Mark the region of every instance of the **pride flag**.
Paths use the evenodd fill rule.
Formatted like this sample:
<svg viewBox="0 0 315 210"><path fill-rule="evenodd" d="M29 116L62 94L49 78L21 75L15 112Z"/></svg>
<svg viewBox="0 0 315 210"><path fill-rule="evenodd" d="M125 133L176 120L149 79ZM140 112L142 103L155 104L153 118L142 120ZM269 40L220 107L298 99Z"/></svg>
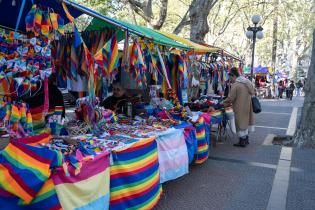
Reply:
<svg viewBox="0 0 315 210"><path fill-rule="evenodd" d="M56 173L53 174L52 177L59 200L61 205L64 210L77 209L75 210L92 209L108 209L109 203L109 179L110 175L109 160L109 153L105 152L90 160L83 160L81 170L79 174L75 175L75 168L70 165L69 168L69 172L70 176L67 176L62 168L57 168Z"/></svg>
<svg viewBox="0 0 315 210"><path fill-rule="evenodd" d="M34 200L28 205L20 205L23 203L19 203L19 198L8 192L3 190L0 187L0 205L1 207L5 207L5 209L16 210L43 210L41 209L50 210L60 210L62 209L58 199L52 179L51 178L46 181L41 189L37 194Z"/></svg>
<svg viewBox="0 0 315 210"><path fill-rule="evenodd" d="M119 57L118 44L117 39L115 34L104 46L95 56L96 63L101 67L105 76L110 79L114 79L113 78L117 72L119 65Z"/></svg>
<svg viewBox="0 0 315 210"><path fill-rule="evenodd" d="M162 192L162 188L160 182L160 177L158 157L157 144L154 137L151 138L140 140L128 148L115 151L112 152L113 162L110 172L110 209L120 210L131 209L152 209L157 204Z"/></svg>
<svg viewBox="0 0 315 210"><path fill-rule="evenodd" d="M50 150L45 148L39 148L19 143L15 141L11 141L4 150L1 151L0 156L0 188L20 198L20 202L26 205L31 203L43 186L44 184L50 176L51 172L51 168L56 167L61 165L61 158L60 154L55 151Z"/></svg>
<svg viewBox="0 0 315 210"><path fill-rule="evenodd" d="M168 129L168 130L158 134L157 141L158 148L159 154L158 156L160 168L160 182L163 183L175 179L189 173L188 172L188 164L189 166L188 153L184 135L184 129Z"/></svg>

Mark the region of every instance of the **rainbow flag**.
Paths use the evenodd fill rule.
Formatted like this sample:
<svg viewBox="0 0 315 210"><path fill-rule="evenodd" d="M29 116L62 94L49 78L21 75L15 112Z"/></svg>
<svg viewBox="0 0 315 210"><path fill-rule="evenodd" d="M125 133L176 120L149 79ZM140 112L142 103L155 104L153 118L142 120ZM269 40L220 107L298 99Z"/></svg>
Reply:
<svg viewBox="0 0 315 210"><path fill-rule="evenodd" d="M117 150L112 152L113 162L110 172L110 209L120 210L121 209L152 209L157 203L160 198L162 192L162 188L160 182L160 177L158 157L157 144L154 137L141 140L133 144L133 145L126 149Z"/></svg>
<svg viewBox="0 0 315 210"><path fill-rule="evenodd" d="M118 44L116 36L116 33L104 46L100 51L95 57L96 62L101 65L101 69L103 69L104 75L111 80L115 75L117 72L119 65L119 57Z"/></svg>
<svg viewBox="0 0 315 210"><path fill-rule="evenodd" d="M105 152L90 160L83 160L81 170L79 174L75 175L75 167L69 165L69 172L70 176L66 175L62 167L57 168L56 173L53 174L52 177L59 200L63 209L75 209L79 210L88 209L108 209L109 203L109 179L110 175L109 160L109 153Z"/></svg>
<svg viewBox="0 0 315 210"><path fill-rule="evenodd" d="M19 143L15 141L11 141L8 145L0 154L0 188L20 198L21 203L26 204L30 204L43 186L46 181L50 176L51 172L51 168L56 167L61 165L61 161L60 154L55 151L50 150L46 148L39 148Z"/></svg>
<svg viewBox="0 0 315 210"><path fill-rule="evenodd" d="M144 60L142 51L138 43L134 42L130 49L130 58L129 62L132 68L130 68L131 73L132 73L135 80L138 86L141 87L143 86L143 82L146 82L145 71L146 68Z"/></svg>
<svg viewBox="0 0 315 210"><path fill-rule="evenodd" d="M203 117L201 115L198 120L195 126L196 128L197 149L195 163L200 164L204 162L208 159L209 151L209 145L206 136L206 125Z"/></svg>

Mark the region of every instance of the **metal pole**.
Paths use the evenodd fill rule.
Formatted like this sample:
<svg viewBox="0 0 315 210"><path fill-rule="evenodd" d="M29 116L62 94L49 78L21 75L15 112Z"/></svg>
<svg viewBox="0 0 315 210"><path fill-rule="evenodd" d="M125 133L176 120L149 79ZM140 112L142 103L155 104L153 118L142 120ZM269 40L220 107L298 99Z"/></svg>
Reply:
<svg viewBox="0 0 315 210"><path fill-rule="evenodd" d="M256 23L255 25L255 29L253 31L253 45L252 54L251 69L251 80L253 83L254 77L254 60L255 52L256 36Z"/></svg>
<svg viewBox="0 0 315 210"><path fill-rule="evenodd" d="M148 39L152 40L152 37L149 37L139 32L129 28L126 26L119 23L114 20L110 19L105 16L95 12L92 10L88 8L71 1L67 0L60 0L60 2L63 2L68 5L88 15L92 17L97 18L117 27L123 30L128 30L134 34L140 36L140 37L144 37Z"/></svg>

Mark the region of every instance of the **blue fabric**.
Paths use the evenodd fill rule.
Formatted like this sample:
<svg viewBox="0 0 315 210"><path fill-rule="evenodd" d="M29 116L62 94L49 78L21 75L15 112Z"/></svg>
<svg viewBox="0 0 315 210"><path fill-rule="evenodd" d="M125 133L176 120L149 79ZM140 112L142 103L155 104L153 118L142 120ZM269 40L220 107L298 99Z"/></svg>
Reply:
<svg viewBox="0 0 315 210"><path fill-rule="evenodd" d="M187 135L185 135L185 140L188 152L189 164L191 164L194 158L194 156L197 151L197 143L195 129L192 125L191 123L187 122L181 122L183 123L173 126L174 128L179 129L183 128L188 132L187 130L189 130L189 134ZM210 126L207 126L209 129L210 130ZM207 130L205 131L207 132ZM205 134L207 135L207 133ZM209 134L208 136L210 136Z"/></svg>
<svg viewBox="0 0 315 210"><path fill-rule="evenodd" d="M16 24L18 20L20 9L22 5L22 0L16 0L16 6L12 6L12 1L10 0L4 0L6 1L1 1L0 12L0 25L3 26L7 27L13 30L15 29ZM62 16L65 21L65 25L68 21L66 15L63 10L61 3L57 0L33 0L35 4L46 6L53 9L55 11L54 12L58 13ZM32 6L32 0L26 0L24 9L21 16L21 20L19 26L16 28L20 31L26 32L25 19L26 16L30 10ZM68 6L71 15L75 18L81 15L83 13L78 10L75 9L70 6Z"/></svg>
<svg viewBox="0 0 315 210"><path fill-rule="evenodd" d="M97 199L94 201L85 205L75 209L76 210L83 210L100 209L109 209L109 193L104 196L103 196L98 199Z"/></svg>
<svg viewBox="0 0 315 210"><path fill-rule="evenodd" d="M197 146L196 135L195 130L190 130L189 135L184 137L186 138L185 139L187 147L189 160L189 164L191 164L193 162L195 153L197 152Z"/></svg>

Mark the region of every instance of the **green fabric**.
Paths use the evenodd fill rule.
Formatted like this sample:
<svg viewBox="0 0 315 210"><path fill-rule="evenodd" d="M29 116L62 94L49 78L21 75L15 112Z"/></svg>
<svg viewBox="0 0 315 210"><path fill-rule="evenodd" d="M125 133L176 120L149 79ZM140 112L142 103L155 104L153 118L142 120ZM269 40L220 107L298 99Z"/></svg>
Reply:
<svg viewBox="0 0 315 210"><path fill-rule="evenodd" d="M244 67L243 69L243 73L246 74L250 74L251 72L251 68L249 67Z"/></svg>
<svg viewBox="0 0 315 210"><path fill-rule="evenodd" d="M151 39L154 43L166 46L180 48L180 49L189 50L190 48L189 46L182 44L179 43L163 35L152 29L147 28L143 26L135 25L119 20L111 19L113 18L108 18L125 27L129 29L132 34L134 30L135 31ZM86 31L93 30L99 30L105 28L113 28L117 30L117 40L120 41L124 39L124 34L123 30L119 29L119 28L112 25L111 24L99 19L95 18L94 18L89 26L87 27Z"/></svg>

